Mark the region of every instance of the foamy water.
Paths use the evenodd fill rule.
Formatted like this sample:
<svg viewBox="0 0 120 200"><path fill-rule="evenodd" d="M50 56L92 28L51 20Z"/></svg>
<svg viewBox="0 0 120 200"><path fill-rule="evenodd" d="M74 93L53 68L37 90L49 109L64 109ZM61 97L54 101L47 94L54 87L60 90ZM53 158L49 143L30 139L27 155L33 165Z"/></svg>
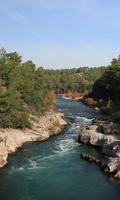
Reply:
<svg viewBox="0 0 120 200"><path fill-rule="evenodd" d="M25 145L23 149L16 154L10 157L7 167L0 171L0 200L47 200L51 199L56 200L111 200L118 200L120 196L120 186L112 182L110 177L108 177L102 172L99 169L95 164L88 163L80 158L80 153L85 151L90 153L92 155L96 155L100 153L94 149L89 146L77 143L78 136L80 132L80 123L90 122L92 118L100 116L100 113L88 108L82 104L75 101L69 100L65 100L60 98L57 102L57 108L60 112L64 112L68 122L68 126L62 134L54 137L45 142L37 143L33 143Z"/></svg>

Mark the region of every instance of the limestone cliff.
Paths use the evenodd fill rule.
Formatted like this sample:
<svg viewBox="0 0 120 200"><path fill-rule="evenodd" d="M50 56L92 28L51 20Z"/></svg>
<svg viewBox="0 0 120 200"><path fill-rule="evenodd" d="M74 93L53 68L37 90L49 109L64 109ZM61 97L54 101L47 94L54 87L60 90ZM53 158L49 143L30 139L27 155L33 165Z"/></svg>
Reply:
<svg viewBox="0 0 120 200"><path fill-rule="evenodd" d="M120 138L119 131L120 131L114 123L103 123L102 125L98 123L98 125L92 125L86 128L80 133L79 140L81 142L95 146L100 148L104 156L104 160L103 158L99 163L102 169L104 169L104 171L111 173L113 173L115 177L120 178ZM116 127L116 129L115 129L111 127ZM113 134L113 133L117 133L118 134ZM99 131L102 130L102 132ZM84 156L85 158L87 157L85 156ZM88 158L89 160L89 157Z"/></svg>
<svg viewBox="0 0 120 200"><path fill-rule="evenodd" d="M30 119L32 124L32 128L30 129L21 130L17 129L10 129L12 128L6 129L0 129L0 167L3 167L7 162L8 155L17 151L18 148L22 147L23 144L27 142L39 141L43 141L48 139L49 137L57 134L62 131L62 130L66 124L65 120L63 118L63 114L57 112L52 111L48 112L43 116L39 118L39 117L34 116L30 116Z"/></svg>

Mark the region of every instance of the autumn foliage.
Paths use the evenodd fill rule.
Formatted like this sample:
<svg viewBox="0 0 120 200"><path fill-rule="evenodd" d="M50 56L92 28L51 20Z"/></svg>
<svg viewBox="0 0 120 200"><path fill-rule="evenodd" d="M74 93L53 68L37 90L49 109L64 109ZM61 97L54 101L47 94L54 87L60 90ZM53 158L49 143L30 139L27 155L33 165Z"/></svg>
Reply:
<svg viewBox="0 0 120 200"><path fill-rule="evenodd" d="M81 93L77 92L67 92L69 93L65 93L64 96L64 97L74 99L79 98L83 95Z"/></svg>
<svg viewBox="0 0 120 200"><path fill-rule="evenodd" d="M55 104L55 100L56 96L54 91L52 90L53 91L48 91L48 93L46 98L47 104L50 106L48 107L53 107Z"/></svg>
<svg viewBox="0 0 120 200"><path fill-rule="evenodd" d="M96 101L92 98L90 97L85 99L85 104L86 104L90 107L95 107L97 105L97 101Z"/></svg>

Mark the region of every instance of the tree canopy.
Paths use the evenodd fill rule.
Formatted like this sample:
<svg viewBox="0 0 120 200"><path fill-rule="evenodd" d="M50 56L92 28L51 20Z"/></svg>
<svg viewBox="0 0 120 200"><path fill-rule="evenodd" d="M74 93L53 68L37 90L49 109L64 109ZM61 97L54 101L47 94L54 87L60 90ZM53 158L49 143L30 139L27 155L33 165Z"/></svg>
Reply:
<svg viewBox="0 0 120 200"><path fill-rule="evenodd" d="M119 59L113 59L110 66L108 66L105 72L98 80L94 83L92 91L92 96L96 98L97 99L102 99L107 101L111 99L114 102L118 102L120 99L120 57L117 58Z"/></svg>
<svg viewBox="0 0 120 200"><path fill-rule="evenodd" d="M0 52L0 126L2 127L6 127L23 128L27 126L30 126L29 121L29 117L30 113L36 114L40 114L44 112L50 108L52 104L51 99L50 92L49 94L48 89L45 83L44 70L40 68L36 68L32 61L28 61L24 63L22 62L21 57L16 52L8 53L3 49L1 49Z"/></svg>
<svg viewBox="0 0 120 200"><path fill-rule="evenodd" d="M91 67L93 68L86 67L72 68L55 70L51 69L45 69L42 67L36 67L34 63L31 61L22 62L22 57L16 52L7 53L4 49L0 49L0 127L7 127L22 128L30 126L29 119L30 114L39 115L45 112L53 106L55 102L55 97L54 93L58 94L70 92L69 93L75 92L73 93L77 95L79 94L77 93L88 94L98 100L118 102L120 98L120 57L113 60L110 66L106 67L103 66L99 67Z"/></svg>

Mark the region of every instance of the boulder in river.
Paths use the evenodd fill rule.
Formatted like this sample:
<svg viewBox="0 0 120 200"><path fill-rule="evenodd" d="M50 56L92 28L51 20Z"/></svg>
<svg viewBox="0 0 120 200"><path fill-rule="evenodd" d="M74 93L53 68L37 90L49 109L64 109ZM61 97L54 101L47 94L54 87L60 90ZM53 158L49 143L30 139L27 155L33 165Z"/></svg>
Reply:
<svg viewBox="0 0 120 200"><path fill-rule="evenodd" d="M107 172L112 173L116 176L114 177L120 178L120 137L113 134L105 134L97 131L99 130L98 126L100 125L92 125L88 127L90 128L85 129L85 131L80 133L78 140L79 142L83 142L83 143L92 145L93 146L98 147L101 149L101 153L104 155L104 159L98 162L103 170ZM91 155L82 154L81 157L90 161L96 161L96 158L89 156Z"/></svg>

